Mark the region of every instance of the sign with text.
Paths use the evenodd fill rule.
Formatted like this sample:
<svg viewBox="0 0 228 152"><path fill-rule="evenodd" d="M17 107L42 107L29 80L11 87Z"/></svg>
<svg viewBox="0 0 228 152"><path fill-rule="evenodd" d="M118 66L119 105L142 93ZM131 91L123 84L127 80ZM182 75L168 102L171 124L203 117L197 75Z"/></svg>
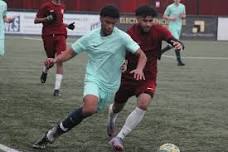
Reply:
<svg viewBox="0 0 228 152"><path fill-rule="evenodd" d="M9 17L10 16L14 16L15 18L14 22L9 24L7 22L5 25L5 30L7 34L16 34L35 35L40 35L42 30L42 24L34 24L34 21L36 13L34 12L8 12ZM68 35L73 36L79 36L83 35L88 32L100 26L100 22L99 15L77 14L65 14L64 17L64 23L68 24L74 22L75 22L75 30L71 31L72 30L68 30Z"/></svg>

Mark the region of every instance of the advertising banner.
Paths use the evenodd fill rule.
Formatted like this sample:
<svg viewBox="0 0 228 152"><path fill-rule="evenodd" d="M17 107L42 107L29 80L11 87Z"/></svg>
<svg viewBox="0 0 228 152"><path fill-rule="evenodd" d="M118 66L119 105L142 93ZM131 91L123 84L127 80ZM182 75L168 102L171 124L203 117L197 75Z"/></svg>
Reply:
<svg viewBox="0 0 228 152"><path fill-rule="evenodd" d="M10 16L14 16L15 18L14 22L10 24L6 23L5 26L5 30L7 34L16 34L35 35L40 35L41 33L42 28L42 24L34 24L34 21L36 13L34 12L8 12L9 17ZM74 22L75 22L75 29L74 31L68 30L68 35L73 36L79 36L83 35L88 32L100 26L100 22L99 15L78 14L65 14L64 17L64 23L68 24Z"/></svg>
<svg viewBox="0 0 228 152"><path fill-rule="evenodd" d="M182 29L182 33L181 38L184 39L188 39L192 40L194 39L199 40L197 39L206 40L217 40L217 27L218 21L217 17L209 16L187 16L186 21L185 21Z"/></svg>
<svg viewBox="0 0 228 152"><path fill-rule="evenodd" d="M217 39L220 40L228 40L228 18L226 17L227 18L223 17L219 17L218 20L218 28Z"/></svg>

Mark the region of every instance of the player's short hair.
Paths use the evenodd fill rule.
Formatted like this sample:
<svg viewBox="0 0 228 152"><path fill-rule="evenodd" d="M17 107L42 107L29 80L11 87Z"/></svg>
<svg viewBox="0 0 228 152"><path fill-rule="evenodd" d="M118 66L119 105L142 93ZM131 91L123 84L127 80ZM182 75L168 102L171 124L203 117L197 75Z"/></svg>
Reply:
<svg viewBox="0 0 228 152"><path fill-rule="evenodd" d="M103 17L109 17L118 19L120 16L120 14L118 8L114 7L116 6L110 5L106 5L108 6L103 7L100 12L100 16Z"/></svg>
<svg viewBox="0 0 228 152"><path fill-rule="evenodd" d="M151 7L147 5L145 5L138 7L135 11L135 15L139 17L148 17L146 16L157 17L158 16L157 12Z"/></svg>

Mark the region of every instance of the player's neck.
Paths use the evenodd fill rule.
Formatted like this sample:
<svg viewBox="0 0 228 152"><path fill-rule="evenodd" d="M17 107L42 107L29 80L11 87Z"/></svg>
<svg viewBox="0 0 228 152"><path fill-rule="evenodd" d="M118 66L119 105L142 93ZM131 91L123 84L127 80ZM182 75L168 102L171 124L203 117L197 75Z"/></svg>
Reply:
<svg viewBox="0 0 228 152"><path fill-rule="evenodd" d="M51 2L56 5L60 5L61 3L61 1L59 0L52 0Z"/></svg>
<svg viewBox="0 0 228 152"><path fill-rule="evenodd" d="M175 3L177 2L173 3L177 6L179 6L180 3Z"/></svg>

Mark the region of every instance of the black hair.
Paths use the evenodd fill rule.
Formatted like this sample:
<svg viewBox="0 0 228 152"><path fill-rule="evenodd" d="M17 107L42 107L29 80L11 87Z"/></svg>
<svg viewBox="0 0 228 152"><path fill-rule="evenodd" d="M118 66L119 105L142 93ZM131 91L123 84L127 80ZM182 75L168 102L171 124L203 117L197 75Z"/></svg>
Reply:
<svg viewBox="0 0 228 152"><path fill-rule="evenodd" d="M119 10L114 6L112 5L108 5L104 7L103 7L100 12L100 16L103 17L110 17L118 19L120 16Z"/></svg>
<svg viewBox="0 0 228 152"><path fill-rule="evenodd" d="M141 17L148 17L146 16L157 17L158 16L157 12L151 7L147 5L143 5L143 6L138 7L135 12L135 15Z"/></svg>

